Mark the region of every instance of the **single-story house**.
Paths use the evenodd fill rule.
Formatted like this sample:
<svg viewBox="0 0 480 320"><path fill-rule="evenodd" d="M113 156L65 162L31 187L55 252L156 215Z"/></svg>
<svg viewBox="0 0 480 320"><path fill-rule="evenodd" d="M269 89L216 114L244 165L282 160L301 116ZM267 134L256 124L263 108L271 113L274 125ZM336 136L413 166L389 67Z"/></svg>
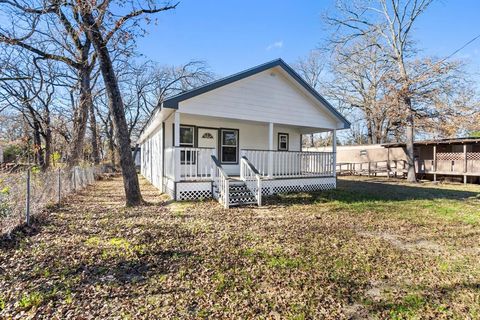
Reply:
<svg viewBox="0 0 480 320"><path fill-rule="evenodd" d="M332 189L336 187L335 158L335 142L331 152L302 152L302 134L331 131L335 137L337 130L349 128L350 124L335 108L310 86L288 65L281 58L219 80L215 81L164 100L160 107L155 110L141 134L138 143L141 147L141 174L155 186L177 200L188 200L213 197L226 207L248 203L261 204L262 196L286 192Z"/></svg>
<svg viewBox="0 0 480 320"><path fill-rule="evenodd" d="M4 160L3 155L3 149L1 144L0 147L0 163L3 163Z"/></svg>
<svg viewBox="0 0 480 320"><path fill-rule="evenodd" d="M430 140L418 141L414 142L414 155L416 172L418 177L436 181L438 179L453 179L457 178L463 180L463 182L480 183L480 138L476 137L465 137L463 138L451 138ZM382 146L388 149L395 148L401 148L405 149L405 143L389 143Z"/></svg>

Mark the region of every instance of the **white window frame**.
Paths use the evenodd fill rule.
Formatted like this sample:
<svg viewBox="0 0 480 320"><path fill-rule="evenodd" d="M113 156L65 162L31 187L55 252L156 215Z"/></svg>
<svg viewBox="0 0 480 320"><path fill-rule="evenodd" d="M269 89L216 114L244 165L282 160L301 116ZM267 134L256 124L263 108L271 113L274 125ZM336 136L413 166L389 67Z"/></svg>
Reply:
<svg viewBox="0 0 480 320"><path fill-rule="evenodd" d="M289 134L287 133L278 133L278 138L277 147L278 151L289 151ZM286 148L282 148L281 145L281 138L282 136L286 137Z"/></svg>
<svg viewBox="0 0 480 320"><path fill-rule="evenodd" d="M180 156L181 164L190 164L194 165L196 162L195 152L189 151L185 151L181 150ZM191 129L192 131L192 142L190 143L182 143L181 140L182 136L180 133L180 139L179 137L180 143L180 147L194 148L195 146L195 126L187 125L180 125L180 129L185 128ZM185 157L187 158L185 162Z"/></svg>

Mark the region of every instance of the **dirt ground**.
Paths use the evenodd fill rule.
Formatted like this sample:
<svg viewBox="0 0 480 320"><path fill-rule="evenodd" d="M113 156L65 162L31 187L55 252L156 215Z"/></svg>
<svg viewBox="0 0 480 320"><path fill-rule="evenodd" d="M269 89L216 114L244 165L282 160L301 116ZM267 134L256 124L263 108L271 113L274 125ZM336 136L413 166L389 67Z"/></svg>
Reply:
<svg viewBox="0 0 480 320"><path fill-rule="evenodd" d="M398 319L480 318L480 186L419 184L411 185L392 179L340 178L337 190L314 193L289 194L267 199L264 207L237 208L225 210L215 201L177 203L170 201L142 178L143 195L150 205L125 209L121 177L103 180L66 200L63 205L38 218L33 228L18 231L10 241L0 242L0 318L92 319L97 318L132 319L198 318L341 319L383 318Z"/></svg>

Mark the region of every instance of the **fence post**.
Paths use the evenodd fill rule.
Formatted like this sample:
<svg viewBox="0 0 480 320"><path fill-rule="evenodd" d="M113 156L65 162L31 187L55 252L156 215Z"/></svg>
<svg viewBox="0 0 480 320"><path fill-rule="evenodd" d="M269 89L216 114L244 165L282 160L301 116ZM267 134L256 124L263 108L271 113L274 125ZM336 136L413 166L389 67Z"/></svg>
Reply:
<svg viewBox="0 0 480 320"><path fill-rule="evenodd" d="M26 185L26 209L25 207L26 213L26 223L29 227L30 225L30 169L27 170Z"/></svg>
<svg viewBox="0 0 480 320"><path fill-rule="evenodd" d="M61 170L59 167L58 172L58 203L60 203L61 199Z"/></svg>

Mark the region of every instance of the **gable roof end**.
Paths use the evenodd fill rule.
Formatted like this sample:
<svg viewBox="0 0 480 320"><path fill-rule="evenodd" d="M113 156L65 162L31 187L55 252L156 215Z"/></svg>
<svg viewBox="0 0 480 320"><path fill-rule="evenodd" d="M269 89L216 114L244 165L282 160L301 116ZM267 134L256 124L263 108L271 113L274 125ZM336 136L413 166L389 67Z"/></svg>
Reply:
<svg viewBox="0 0 480 320"><path fill-rule="evenodd" d="M163 101L162 108L178 109L179 102L189 99L196 96L245 78L269 69L279 66L285 71L313 96L316 99L321 103L341 121L344 125L345 129L350 128L350 122L339 112L324 98L300 76L297 72L281 59L277 59L266 63L246 70L230 76L223 78L174 96Z"/></svg>

